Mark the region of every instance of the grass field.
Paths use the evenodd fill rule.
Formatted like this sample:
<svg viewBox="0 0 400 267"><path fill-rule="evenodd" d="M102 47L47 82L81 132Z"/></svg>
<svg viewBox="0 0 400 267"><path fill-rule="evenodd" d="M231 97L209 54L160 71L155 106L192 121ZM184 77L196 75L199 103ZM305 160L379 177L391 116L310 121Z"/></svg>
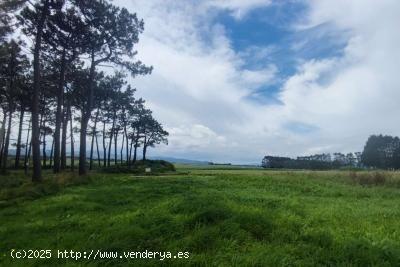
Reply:
<svg viewBox="0 0 400 267"><path fill-rule="evenodd" d="M64 183L53 190L54 184L39 187L24 183L0 190L0 266L128 266L325 266L400 266L400 179L397 174L385 174L385 182L367 183L346 172L269 171L258 169L205 169L180 166L176 175L150 177L108 174L96 174L74 186ZM189 252L189 259L130 259L103 259L89 260L57 259L56 250L92 251L154 251ZM52 249L52 259L12 259L9 252L13 249Z"/></svg>

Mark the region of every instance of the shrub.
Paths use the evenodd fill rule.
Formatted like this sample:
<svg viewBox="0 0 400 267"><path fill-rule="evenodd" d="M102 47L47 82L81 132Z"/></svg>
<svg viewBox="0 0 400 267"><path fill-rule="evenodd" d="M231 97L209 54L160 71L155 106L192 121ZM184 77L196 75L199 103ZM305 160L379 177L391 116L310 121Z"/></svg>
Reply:
<svg viewBox="0 0 400 267"><path fill-rule="evenodd" d="M124 165L110 165L112 166L103 167L101 170L101 172L113 174L116 173L135 173L138 171L132 167L131 167Z"/></svg>
<svg viewBox="0 0 400 267"><path fill-rule="evenodd" d="M105 173L123 173L142 174L146 174L146 168L150 168L151 169L151 173L149 174L153 175L159 173L174 172L175 168L173 164L169 162L162 160L142 160L135 162L132 166L122 165L110 165L112 166L102 168L101 171Z"/></svg>
<svg viewBox="0 0 400 267"><path fill-rule="evenodd" d="M160 173L168 172L172 172L176 171L176 170L173 164L164 160L144 160L146 161L140 160L135 163L133 167L143 172L145 172L146 167L147 168L151 168L152 172L162 172Z"/></svg>

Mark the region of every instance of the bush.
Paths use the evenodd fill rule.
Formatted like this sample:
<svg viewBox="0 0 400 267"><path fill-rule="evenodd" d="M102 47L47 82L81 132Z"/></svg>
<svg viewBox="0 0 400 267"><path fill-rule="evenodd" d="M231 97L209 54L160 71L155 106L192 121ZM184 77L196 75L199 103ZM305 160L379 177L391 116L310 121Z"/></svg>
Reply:
<svg viewBox="0 0 400 267"><path fill-rule="evenodd" d="M132 167L131 167L124 165L112 165L110 166L109 166L101 168L101 172L113 174L114 173L136 173L136 170Z"/></svg>
<svg viewBox="0 0 400 267"><path fill-rule="evenodd" d="M153 175L159 173L174 172L176 171L174 166L172 163L162 160L142 160L135 162L132 166L122 165L114 165L107 167L102 168L102 172L109 173L121 173L142 174L146 174L146 168L150 168L151 169L151 173L149 174Z"/></svg>
<svg viewBox="0 0 400 267"><path fill-rule="evenodd" d="M134 168L135 168L144 172L146 168L151 168L151 171L156 173L159 172L163 173L166 172L172 172L176 171L176 170L173 164L164 160L144 160L146 161L141 160L139 161L138 161L134 164Z"/></svg>

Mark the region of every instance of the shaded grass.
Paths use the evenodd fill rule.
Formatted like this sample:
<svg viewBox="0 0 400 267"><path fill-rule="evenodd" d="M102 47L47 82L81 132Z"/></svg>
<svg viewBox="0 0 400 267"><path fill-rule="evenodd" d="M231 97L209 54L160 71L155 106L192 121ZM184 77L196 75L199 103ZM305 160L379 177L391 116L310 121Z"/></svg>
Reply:
<svg viewBox="0 0 400 267"><path fill-rule="evenodd" d="M135 178L129 175L99 175L92 177L91 182L83 185L64 188L56 194L43 196L33 201L25 199L0 210L0 252L7 252L12 248L61 249L119 251L153 250L158 251L190 251L190 260L122 260L70 261L53 259L49 260L13 260L8 257L0 257L0 264L4 266L55 266L59 264L98 266L159 266L362 266L400 266L400 189L391 183L375 186L362 186L353 182L348 172L287 172L256 170L192 170L188 175L180 176Z"/></svg>
<svg viewBox="0 0 400 267"><path fill-rule="evenodd" d="M0 208L8 206L12 206L19 202L26 200L33 200L45 196L55 194L63 190L64 188L75 185L84 185L89 183L91 179L89 176L78 176L77 174L69 172L54 174L49 171L45 171L43 182L39 183L34 183L20 171L14 171L6 176L0 176Z"/></svg>

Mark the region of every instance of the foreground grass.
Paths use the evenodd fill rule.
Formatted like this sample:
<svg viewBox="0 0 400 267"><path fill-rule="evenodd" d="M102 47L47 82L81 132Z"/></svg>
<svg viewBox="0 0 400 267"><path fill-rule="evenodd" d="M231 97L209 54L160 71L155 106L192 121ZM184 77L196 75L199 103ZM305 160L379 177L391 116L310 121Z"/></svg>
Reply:
<svg viewBox="0 0 400 267"><path fill-rule="evenodd" d="M0 211L0 266L56 266L62 264L69 266L128 266L304 266L400 266L400 188L397 177L392 177L382 186L362 186L355 183L346 172L278 172L259 170L193 170L185 169L186 175L159 177L133 177L129 175L94 175L88 184L72 186L34 200L23 198L8 205L12 198L4 199ZM20 260L10 259L9 252L13 249L52 249L54 254L57 249L81 251L95 250L110 251L186 251L190 252L190 259L140 260L62 260L57 258Z"/></svg>

